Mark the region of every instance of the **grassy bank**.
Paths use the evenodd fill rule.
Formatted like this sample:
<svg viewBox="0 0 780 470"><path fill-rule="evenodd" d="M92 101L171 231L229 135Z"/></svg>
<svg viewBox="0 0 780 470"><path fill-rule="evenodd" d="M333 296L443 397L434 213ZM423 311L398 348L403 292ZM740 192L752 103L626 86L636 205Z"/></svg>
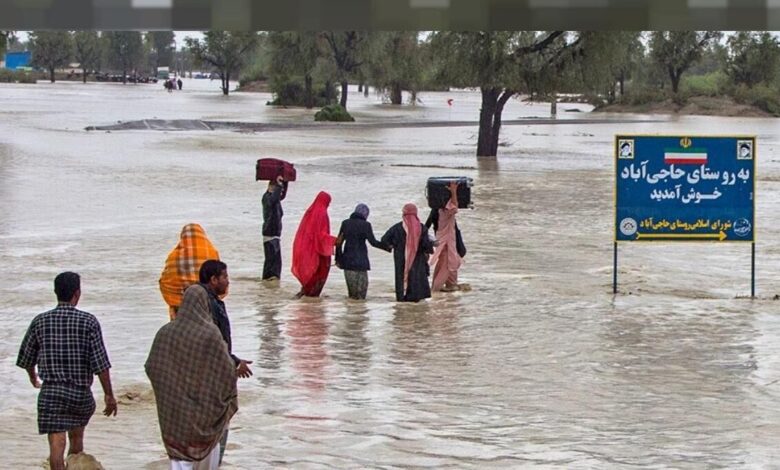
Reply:
<svg viewBox="0 0 780 470"><path fill-rule="evenodd" d="M780 117L780 91L776 85L763 83L748 86L743 84L735 85L721 72L715 72L710 74L694 76L684 78L677 93L672 93L671 90L637 86L628 88L628 92L613 103L597 105L594 111L611 112L654 113L754 117Z"/></svg>

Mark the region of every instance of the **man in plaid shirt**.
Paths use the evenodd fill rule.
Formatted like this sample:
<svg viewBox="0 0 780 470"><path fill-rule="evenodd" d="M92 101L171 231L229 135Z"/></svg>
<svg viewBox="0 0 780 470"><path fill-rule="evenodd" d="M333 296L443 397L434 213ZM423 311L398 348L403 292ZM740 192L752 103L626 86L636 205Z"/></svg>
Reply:
<svg viewBox="0 0 780 470"><path fill-rule="evenodd" d="M69 443L68 455L83 452L83 438L84 430L96 408L91 389L94 374L98 376L105 395L105 408L103 412L106 416L117 415L117 404L113 395L109 370L111 366L104 346L100 325L93 315L75 308L81 295L79 274L64 271L54 279L54 288L58 301L57 307L34 318L23 340L17 361L17 366L26 369L33 387L40 389L38 400L38 425L40 434L48 434L50 453L50 465L52 470L65 470L64 455L67 431Z"/></svg>

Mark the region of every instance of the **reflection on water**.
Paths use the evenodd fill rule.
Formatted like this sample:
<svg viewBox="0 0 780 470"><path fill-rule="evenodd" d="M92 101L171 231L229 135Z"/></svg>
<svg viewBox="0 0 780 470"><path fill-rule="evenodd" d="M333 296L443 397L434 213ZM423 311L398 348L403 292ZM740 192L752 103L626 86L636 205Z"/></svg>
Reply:
<svg viewBox="0 0 780 470"><path fill-rule="evenodd" d="M35 392L14 362L20 340L33 316L54 304L50 286L55 273L70 268L83 274L82 307L99 317L112 362L115 390L124 397L117 419L92 418L88 451L110 469L160 468L164 460L152 395L142 366L155 333L168 317L156 284L166 255L184 223L201 222L230 269L232 284L226 303L232 320L234 353L253 362L254 377L239 381L240 409L233 421L225 468L770 468L780 457L774 437L780 430L780 329L774 297L780 262L779 223L774 214L779 201L778 132L774 120L681 117L671 122L566 126L503 126L499 158L474 160L475 128L335 129L246 134L226 132L84 132L87 125L139 119L192 119L288 122L311 119L311 111L265 107L268 95L235 94L225 99L205 84L192 83L179 94L140 86L52 84L0 86L5 109L0 114L0 253L8 276L0 288L0 370L3 376L0 439L9 449L7 468L28 468L46 454L46 441L35 435ZM621 245L619 296L611 296L614 133L758 134L760 143L757 213L758 300L737 299L750 290L749 247L733 245ZM372 249L368 300L348 301L342 277L334 270L320 299L293 299L299 286L288 270L292 240L301 216L319 190L330 192L333 229L360 202L368 204L377 236L399 219L401 205L411 200L425 212L425 179L456 174L472 177L475 208L457 214L468 252L459 278L474 290L439 295L415 305L394 302L392 255ZM265 186L254 181L254 162L263 155L294 160L299 173L284 202L283 271L279 284L262 283L261 197ZM479 108L478 92L427 93L418 108L378 106L376 97L350 94L350 111L366 123L385 119L476 120ZM510 100L507 117L545 116L549 108Z"/></svg>
<svg viewBox="0 0 780 470"><path fill-rule="evenodd" d="M299 302L294 306L292 315L287 321L286 331L290 342L290 359L299 381L302 386L311 391L320 392L326 388L326 377L325 368L328 362L329 355L325 345L328 333L324 307L319 299L306 299Z"/></svg>
<svg viewBox="0 0 780 470"><path fill-rule="evenodd" d="M332 350L332 356L342 370L342 379L356 386L363 386L369 383L368 370L371 364L371 350L372 344L368 337L369 319L371 312L364 301L347 301L345 312L339 312L330 330L329 344Z"/></svg>
<svg viewBox="0 0 780 470"><path fill-rule="evenodd" d="M285 348L284 341L281 328L282 322L279 318L279 309L272 307L265 308L261 307L257 313L259 334L259 352L257 365L260 369L258 373L259 378L265 386L273 385L271 372L280 368L282 363L282 354Z"/></svg>

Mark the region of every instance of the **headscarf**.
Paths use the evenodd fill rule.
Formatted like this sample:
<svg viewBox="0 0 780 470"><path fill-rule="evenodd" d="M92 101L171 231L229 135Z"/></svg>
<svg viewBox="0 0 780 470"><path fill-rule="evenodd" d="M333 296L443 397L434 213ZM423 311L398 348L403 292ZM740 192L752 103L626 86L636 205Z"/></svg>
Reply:
<svg viewBox="0 0 780 470"><path fill-rule="evenodd" d="M367 219L369 215L369 208L366 204L360 203L355 207L354 214L356 214L365 220L367 220Z"/></svg>
<svg viewBox="0 0 780 470"><path fill-rule="evenodd" d="M213 320L210 312L208 294L203 286L196 284L187 289L175 320L163 326L156 335L144 368L154 390L162 439L169 457L176 460L197 461L204 459L218 443L227 424L238 408L235 364L228 353L227 346Z"/></svg>
<svg viewBox="0 0 780 470"><path fill-rule="evenodd" d="M302 285L306 285L313 277L320 263L320 257L330 257L333 252L335 238L330 234L330 223L327 210L332 198L328 193L321 191L304 214L298 227L293 244L292 265L291 272L299 280Z"/></svg>
<svg viewBox="0 0 780 470"><path fill-rule="evenodd" d="M169 315L172 320L176 315L176 309L182 302L182 297L186 288L199 281L199 270L203 262L209 259L219 259L219 253L208 239L204 230L199 224L186 224L182 229L179 242L167 257L164 269L159 280L160 290L165 301L169 306Z"/></svg>
<svg viewBox="0 0 780 470"><path fill-rule="evenodd" d="M407 203L403 208L403 227L406 233L405 257L404 274L404 285L407 286L408 274L414 261L419 244L421 233L421 224L417 215L418 210L415 204L411 203Z"/></svg>

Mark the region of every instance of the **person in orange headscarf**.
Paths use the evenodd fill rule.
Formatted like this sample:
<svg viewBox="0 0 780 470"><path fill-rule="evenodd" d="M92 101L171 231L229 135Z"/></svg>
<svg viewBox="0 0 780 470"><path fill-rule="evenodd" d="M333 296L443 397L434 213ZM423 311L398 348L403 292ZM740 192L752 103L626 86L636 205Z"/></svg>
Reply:
<svg viewBox="0 0 780 470"><path fill-rule="evenodd" d="M209 259L219 259L219 253L207 237L203 228L198 224L186 224L181 231L180 240L176 247L169 253L159 281L160 290L163 298L169 307L169 315L171 320L175 319L178 308L182 301L184 291L191 285L199 282L199 271L202 264Z"/></svg>
<svg viewBox="0 0 780 470"><path fill-rule="evenodd" d="M328 193L321 190L305 213L298 227L293 244L292 265L291 272L298 279L302 286L298 296L319 296L327 279L329 273L336 237L331 235L329 218L327 210L332 198Z"/></svg>

